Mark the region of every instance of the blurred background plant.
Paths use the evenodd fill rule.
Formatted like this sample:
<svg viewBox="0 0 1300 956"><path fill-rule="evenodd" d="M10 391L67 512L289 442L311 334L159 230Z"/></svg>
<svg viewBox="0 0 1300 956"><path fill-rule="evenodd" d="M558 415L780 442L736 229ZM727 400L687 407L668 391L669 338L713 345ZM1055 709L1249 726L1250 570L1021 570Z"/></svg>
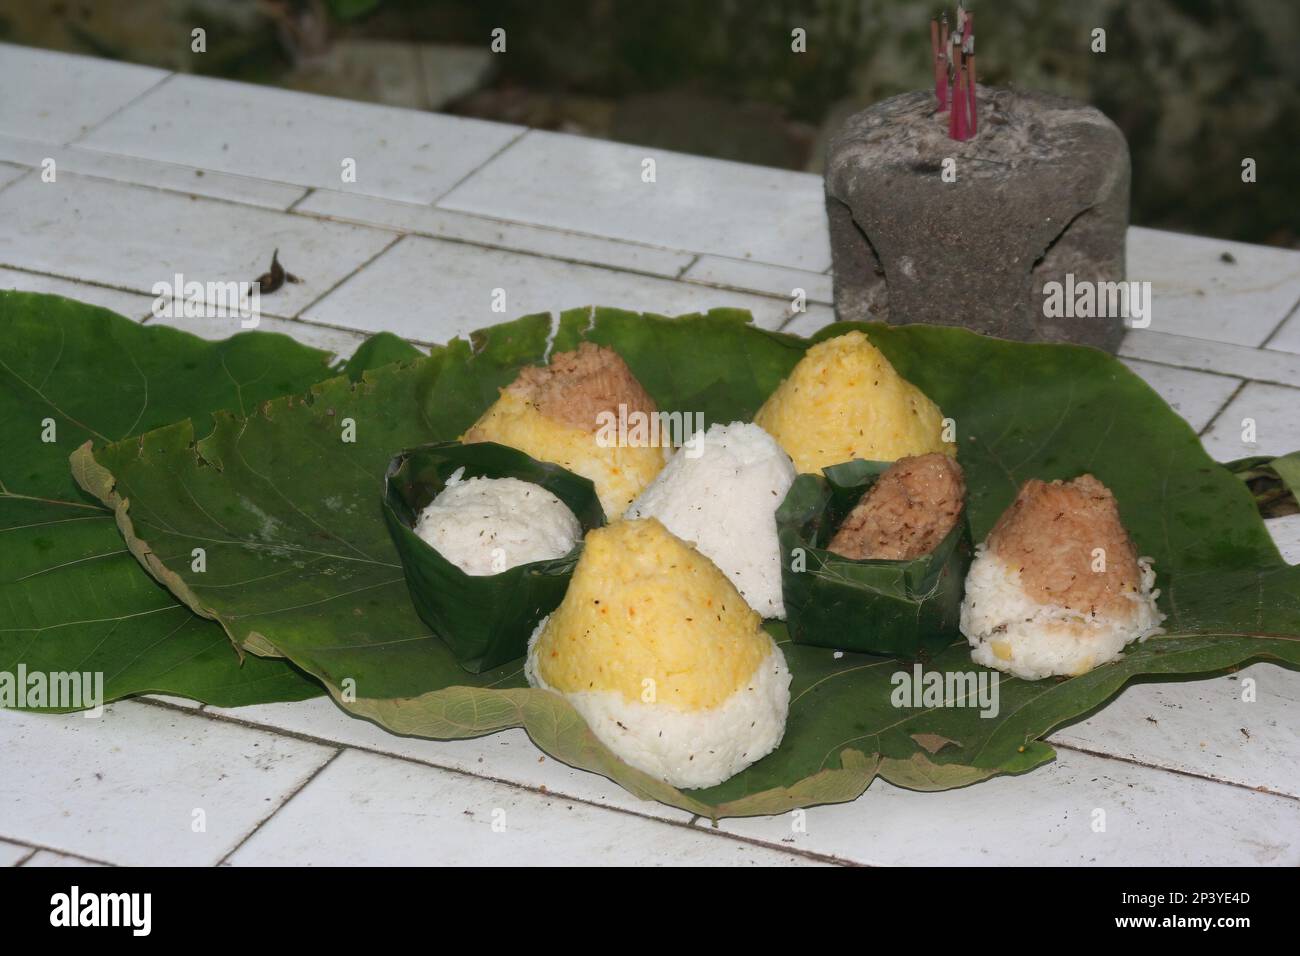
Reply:
<svg viewBox="0 0 1300 956"><path fill-rule="evenodd" d="M845 116L883 97L930 84L928 21L941 6L912 0L656 0L498 0L0 0L0 40L421 109L437 110L767 165L820 171L826 141ZM1134 166L1133 221L1142 225L1300 248L1295 196L1300 169L1300 7L1292 0L1004 0L976 3L981 82L1055 91L1094 103L1119 124L1129 138ZM1258 161L1258 182L1242 183L1241 162L1247 156ZM206 29L207 52L191 52L191 30ZM806 30L807 53L791 52L791 30ZM488 49L495 28L506 30L505 54ZM1095 28L1106 30L1106 53L1090 50Z"/></svg>

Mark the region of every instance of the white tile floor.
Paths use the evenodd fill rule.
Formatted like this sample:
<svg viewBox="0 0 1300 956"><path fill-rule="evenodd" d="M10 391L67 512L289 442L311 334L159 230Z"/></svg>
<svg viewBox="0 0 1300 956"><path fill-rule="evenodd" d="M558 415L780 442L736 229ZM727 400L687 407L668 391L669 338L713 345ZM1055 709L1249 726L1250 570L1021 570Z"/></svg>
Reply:
<svg viewBox="0 0 1300 956"><path fill-rule="evenodd" d="M450 209L598 235L821 272L831 263L821 177L532 130L445 197L439 204ZM653 161L654 182L645 182L648 161Z"/></svg>
<svg viewBox="0 0 1300 956"><path fill-rule="evenodd" d="M346 355L374 329L433 343L509 316L594 302L670 313L726 305L752 308L762 325L807 333L831 320L829 253L818 178L634 147L237 85L0 45L0 286L74 296L140 319L150 310L152 283L173 278L252 279L265 269L272 248L303 281L263 299L264 327ZM547 759L519 731L452 743L400 738L345 715L327 700L225 711L157 700L117 703L99 720L0 711L0 766L22 768L0 776L0 865L423 863L449 862L814 863L832 859L866 863L1300 863L1300 673L1261 663L1225 678L1130 687L1102 711L1053 735L1059 760L1033 773L939 794L914 794L877 782L858 802L767 819L726 821L716 830L673 809L638 801L608 781ZM1120 354L1225 457L1300 449L1300 253L1132 229L1129 277L1154 283L1153 327L1128 335ZM1300 516L1269 523L1288 561L1300 562ZM210 338L232 331L206 321L168 320ZM806 290L809 311L787 319L794 288ZM1238 688L1245 677L1257 680L1258 702L1242 704ZM1256 419L1257 445L1241 445L1241 418ZM43 158L57 159L57 182L40 182ZM344 157L357 159L357 183L339 179ZM490 312L490 291L506 290L507 313ZM643 159L655 158L655 184L641 182ZM258 117L256 149L241 130Z"/></svg>
<svg viewBox="0 0 1300 956"><path fill-rule="evenodd" d="M424 112L411 111L178 74L92 130L80 143L91 149L315 188L351 191L367 195L425 203L432 202L524 132L519 127ZM349 169L355 169L354 182L344 178Z"/></svg>
<svg viewBox="0 0 1300 956"><path fill-rule="evenodd" d="M1203 442L1208 451L1220 461L1255 455L1281 455L1300 449L1300 393L1296 389L1257 382L1248 382L1219 414L1203 437Z"/></svg>
<svg viewBox="0 0 1300 956"><path fill-rule="evenodd" d="M72 141L167 78L169 74L162 70L7 45L0 47L0 74L6 95L0 98L0 133L59 144Z"/></svg>
<svg viewBox="0 0 1300 956"><path fill-rule="evenodd" d="M198 195L275 209L286 209L306 194L307 188L206 170L200 168L97 151L78 146L58 147L44 142L0 135L0 159L44 170L52 160L55 175L61 171L174 191L189 195Z"/></svg>
<svg viewBox="0 0 1300 956"><path fill-rule="evenodd" d="M1300 257L1293 251L1192 236L1175 235L1134 227L1128 235L1128 279L1152 282L1153 303L1150 329L1156 331L1248 346L1261 346L1300 300Z"/></svg>
<svg viewBox="0 0 1300 956"><path fill-rule="evenodd" d="M304 313L306 320L373 331L389 330L417 341L439 343L513 316L614 302L632 310L679 314L727 305L751 310L760 326L776 330L789 318L789 302L749 293L739 293L555 259L409 235Z"/></svg>

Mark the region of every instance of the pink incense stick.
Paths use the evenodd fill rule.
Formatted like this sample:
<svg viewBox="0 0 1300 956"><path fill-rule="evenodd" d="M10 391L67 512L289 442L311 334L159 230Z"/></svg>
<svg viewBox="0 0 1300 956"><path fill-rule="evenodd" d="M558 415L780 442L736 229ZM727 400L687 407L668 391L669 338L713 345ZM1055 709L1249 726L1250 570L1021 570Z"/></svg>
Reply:
<svg viewBox="0 0 1300 956"><path fill-rule="evenodd" d="M970 116L969 132L971 136L975 135L978 129L977 106L977 89L973 21L973 13L968 11L966 15L966 25L963 46L969 79L969 97L968 97Z"/></svg>
<svg viewBox="0 0 1300 956"><path fill-rule="evenodd" d="M930 24L932 57L936 100L938 104L937 111L942 112L946 104L946 79L940 45L939 23L937 19L932 19Z"/></svg>
<svg viewBox="0 0 1300 956"><path fill-rule="evenodd" d="M954 78L953 87L953 94L949 119L949 137L954 140L960 140L959 129L960 116L962 112L958 105L963 93L959 80L959 74Z"/></svg>
<svg viewBox="0 0 1300 956"><path fill-rule="evenodd" d="M950 35L946 12L942 14L941 28L940 51L936 61L936 79L938 84L939 104L939 113L948 109L950 96Z"/></svg>
<svg viewBox="0 0 1300 956"><path fill-rule="evenodd" d="M964 65L958 72L956 85L957 93L953 108L957 116L955 140L965 141L970 138L967 107L968 100L965 69Z"/></svg>

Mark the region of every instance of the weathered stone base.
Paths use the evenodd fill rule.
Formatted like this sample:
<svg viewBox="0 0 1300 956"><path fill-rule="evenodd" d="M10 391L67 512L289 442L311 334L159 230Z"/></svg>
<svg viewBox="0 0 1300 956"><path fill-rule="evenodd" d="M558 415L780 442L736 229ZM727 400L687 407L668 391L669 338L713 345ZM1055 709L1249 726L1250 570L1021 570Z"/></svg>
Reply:
<svg viewBox="0 0 1300 956"><path fill-rule="evenodd" d="M1014 340L1082 342L1114 352L1124 333L1123 317L1051 318L1044 315L1044 285L1073 273L1076 283L1123 280L1130 176L1127 142L1116 126L1096 109L1054 95L979 88L979 134L961 143L947 137L947 114L934 114L934 96L927 91L896 96L850 118L832 144L827 164L826 193L833 256L836 309L840 319L955 325ZM956 181L945 181L945 159Z"/></svg>

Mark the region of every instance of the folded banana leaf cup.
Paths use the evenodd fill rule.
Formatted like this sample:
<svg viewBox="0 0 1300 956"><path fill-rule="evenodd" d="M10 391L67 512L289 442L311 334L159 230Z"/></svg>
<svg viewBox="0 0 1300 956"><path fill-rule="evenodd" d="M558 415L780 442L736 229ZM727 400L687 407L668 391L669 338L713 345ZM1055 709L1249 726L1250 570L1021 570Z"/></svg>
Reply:
<svg viewBox="0 0 1300 956"><path fill-rule="evenodd" d="M973 550L965 508L957 524L930 554L912 560L850 559L825 549L843 522L891 463L857 460L825 468L823 475L799 474L777 512L778 535L781 547L783 593L791 639L797 643L855 652L911 658L943 648L961 637L958 628L964 583Z"/></svg>
<svg viewBox="0 0 1300 956"><path fill-rule="evenodd" d="M437 496L457 469L464 469L462 477L515 478L536 484L553 493L573 511L584 533L606 522L592 482L557 465L538 461L518 450L490 442L466 444L447 442L423 446L401 453L392 460L387 473L384 508L385 519L400 556L411 596L419 616L451 649L461 666L471 673L480 673L523 656L535 625L559 604L567 589L582 546L561 557L514 566L498 574L475 576L463 571L417 535L413 529L422 510Z"/></svg>

